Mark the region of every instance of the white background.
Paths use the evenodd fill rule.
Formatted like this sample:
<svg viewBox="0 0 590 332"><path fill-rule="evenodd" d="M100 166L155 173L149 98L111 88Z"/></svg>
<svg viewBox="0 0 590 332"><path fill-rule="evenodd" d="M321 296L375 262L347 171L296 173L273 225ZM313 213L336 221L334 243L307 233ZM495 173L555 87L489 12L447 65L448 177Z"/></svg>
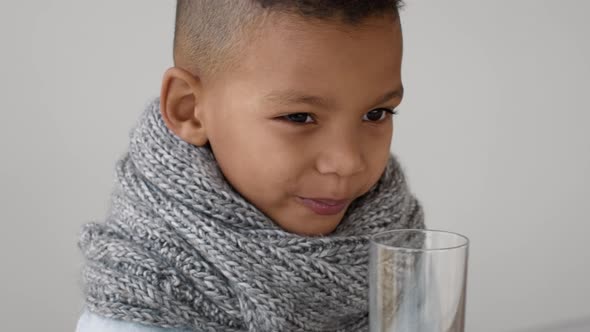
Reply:
<svg viewBox="0 0 590 332"><path fill-rule="evenodd" d="M460 1L410 0L402 14L405 44L404 67L405 99L400 108L393 147L405 167L413 190L425 204L428 227L460 232L471 238L467 332L566 331L567 321L590 320L590 252L588 240L590 217L590 9L589 1ZM38 1L1 1L0 6L0 262L0 330L5 331L73 331L82 303L79 275L81 257L76 246L79 225L104 217L113 181L114 163L126 149L128 132L146 103L158 94L163 71L171 64L174 0L68 0Z"/></svg>

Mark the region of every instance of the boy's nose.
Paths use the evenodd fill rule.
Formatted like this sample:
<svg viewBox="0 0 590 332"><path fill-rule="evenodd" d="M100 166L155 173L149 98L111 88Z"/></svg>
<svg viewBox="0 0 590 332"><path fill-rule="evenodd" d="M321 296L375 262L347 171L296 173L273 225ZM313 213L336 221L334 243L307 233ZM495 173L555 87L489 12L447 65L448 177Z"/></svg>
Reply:
<svg viewBox="0 0 590 332"><path fill-rule="evenodd" d="M325 141L321 146L316 163L316 167L319 173L324 174L336 174L341 177L349 177L359 173L365 171L367 166L365 160L359 141L353 137L344 137L344 135L339 135L329 142Z"/></svg>

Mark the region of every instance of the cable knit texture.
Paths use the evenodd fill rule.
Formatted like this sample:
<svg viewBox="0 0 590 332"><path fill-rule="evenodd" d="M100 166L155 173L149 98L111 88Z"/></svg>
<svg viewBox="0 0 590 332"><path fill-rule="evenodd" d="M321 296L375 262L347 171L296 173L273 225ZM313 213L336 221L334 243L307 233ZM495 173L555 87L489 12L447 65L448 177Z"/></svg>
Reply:
<svg viewBox="0 0 590 332"><path fill-rule="evenodd" d="M399 164L393 154L381 178L368 193L353 202L336 230L328 236L308 237L295 235L282 230L260 211L236 192L223 176L210 149L188 144L170 132L163 122L159 109L159 99L155 99L147 107L138 124L131 132L129 150L116 164L116 185L112 195L110 208L105 222L87 224L82 228L79 246L86 260L82 275L86 303L89 309L101 316L163 327L185 328L194 331L368 331L368 238L375 233L400 228L424 228L422 208L409 191Z"/></svg>

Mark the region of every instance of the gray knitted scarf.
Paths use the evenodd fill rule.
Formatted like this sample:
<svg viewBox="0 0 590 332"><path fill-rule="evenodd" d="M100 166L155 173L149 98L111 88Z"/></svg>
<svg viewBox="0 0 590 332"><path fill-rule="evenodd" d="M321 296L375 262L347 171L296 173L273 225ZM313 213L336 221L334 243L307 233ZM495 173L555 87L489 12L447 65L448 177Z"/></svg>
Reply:
<svg viewBox="0 0 590 332"><path fill-rule="evenodd" d="M232 188L219 169L210 148L194 146L183 141L166 128L159 110L159 99L155 99L146 109L136 127L131 133L129 150L118 162L116 168L116 184L105 223L88 223L82 229L79 246L86 260L82 275L87 309L102 316L170 328L181 328L197 331L257 331L366 331L368 327L368 237L378 232L402 228L424 228L421 206L409 191L399 164L392 155L381 179L369 192L352 203L337 229L330 236L316 237L299 236L282 230Z"/></svg>

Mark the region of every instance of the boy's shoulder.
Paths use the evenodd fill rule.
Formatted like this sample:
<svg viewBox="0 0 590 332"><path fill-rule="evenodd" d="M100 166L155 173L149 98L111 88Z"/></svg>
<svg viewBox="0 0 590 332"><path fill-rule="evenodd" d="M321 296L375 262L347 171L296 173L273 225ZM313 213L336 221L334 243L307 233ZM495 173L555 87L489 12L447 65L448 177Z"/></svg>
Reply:
<svg viewBox="0 0 590 332"><path fill-rule="evenodd" d="M76 332L188 332L184 330L160 328L137 323L107 318L94 313L85 308L77 323Z"/></svg>

